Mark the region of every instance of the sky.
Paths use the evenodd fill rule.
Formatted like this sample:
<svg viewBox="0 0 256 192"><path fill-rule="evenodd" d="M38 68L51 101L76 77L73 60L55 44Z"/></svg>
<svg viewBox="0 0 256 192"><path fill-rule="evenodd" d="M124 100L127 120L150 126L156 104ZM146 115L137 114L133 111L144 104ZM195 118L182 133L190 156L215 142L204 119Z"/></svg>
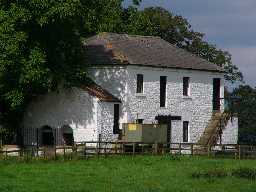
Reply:
<svg viewBox="0 0 256 192"><path fill-rule="evenodd" d="M246 83L254 87L256 86L256 0L142 0L141 7L143 8L151 6L158 6L163 7L175 14L184 16L190 23L195 31L205 33L205 40L217 46L218 48L229 51L232 55L232 61L242 72ZM125 5L129 4L129 0L126 0Z"/></svg>

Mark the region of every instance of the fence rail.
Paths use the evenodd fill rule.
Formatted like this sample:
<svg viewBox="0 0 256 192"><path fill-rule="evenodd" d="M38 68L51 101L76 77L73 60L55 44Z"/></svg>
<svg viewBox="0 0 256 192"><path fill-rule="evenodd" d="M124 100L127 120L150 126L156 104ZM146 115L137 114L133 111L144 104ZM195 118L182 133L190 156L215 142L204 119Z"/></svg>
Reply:
<svg viewBox="0 0 256 192"><path fill-rule="evenodd" d="M0 150L0 158L7 158L11 156L19 157L44 158L48 158L57 159L57 157L62 156L65 158L80 157L85 158L93 156L99 156L120 155L162 155L166 154L187 155L202 155L214 157L224 156L225 157L231 157L236 159L249 158L256 158L256 146L252 145L221 144L216 145L212 146L205 146L193 143L153 143L131 142L100 142L91 141L85 142L76 143L72 146L50 146L46 147L38 146L28 146L24 147L12 146L3 146Z"/></svg>

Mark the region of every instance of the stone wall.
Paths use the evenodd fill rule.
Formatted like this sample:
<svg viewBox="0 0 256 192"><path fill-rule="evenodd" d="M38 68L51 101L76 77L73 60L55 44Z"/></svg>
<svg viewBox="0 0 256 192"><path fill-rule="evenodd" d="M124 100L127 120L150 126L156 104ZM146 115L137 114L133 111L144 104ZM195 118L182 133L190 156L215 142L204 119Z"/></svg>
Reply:
<svg viewBox="0 0 256 192"><path fill-rule="evenodd" d="M181 116L182 120L172 122L171 142L183 142L183 121L189 121L189 142L197 142L211 118L212 114L212 106L213 78L221 78L221 97L224 97L224 87L223 74L207 72L203 71L187 70L163 69L150 67L126 66L128 67L110 67L92 68L89 72L94 81L108 91L122 100L120 119L120 123L128 123L135 122L136 118L144 119L144 123L150 123L155 122L156 115L164 115ZM99 100L88 95L86 92L76 88L72 89L63 91L59 93L51 93L45 96L38 98L30 105L24 117L24 132L30 131L31 136L25 137L26 143L30 144L35 141L36 134L32 131L45 125L48 125L56 129L60 128L64 125L68 125L73 129L75 141L97 141L100 133L103 141L112 141L117 139L117 135L113 134L113 115L114 103L99 102ZM166 107L160 107L160 76L167 76ZM136 94L136 80L137 74L144 74L144 93ZM223 135L228 143L235 141L235 128L229 125ZM190 96L183 96L183 77L190 77ZM224 110L223 102L220 109Z"/></svg>
<svg viewBox="0 0 256 192"><path fill-rule="evenodd" d="M95 68L91 70L91 75L97 83L122 100L122 106L121 123L128 123L135 122L136 118L143 119L145 123L150 123L155 122L155 116L160 115L165 115L182 116L182 121L174 121L172 124L171 142L182 142L183 121L190 121L189 122L189 142L197 142L212 116L212 104L213 82L213 78L221 78L221 98L224 98L224 85L223 74L202 71L188 70L163 69L159 68L135 66L128 66L126 67L107 67ZM160 107L160 76L167 76L167 84L166 107ZM144 74L144 92L139 94L136 93L136 80L137 74ZM190 96L183 96L183 77L190 77ZM222 101L221 109L223 112L224 106Z"/></svg>
<svg viewBox="0 0 256 192"><path fill-rule="evenodd" d="M107 141L111 142L112 141L116 141L118 137L118 134L114 134L113 132L114 122L114 104L116 103L99 102L98 105L98 114L97 112L98 118L97 125L99 134L101 134L101 140L103 141ZM115 104L119 104L121 103L117 103ZM120 108L121 110L121 106L120 104Z"/></svg>
<svg viewBox="0 0 256 192"><path fill-rule="evenodd" d="M92 79L99 85L121 100L122 102L122 106L120 110L120 123L127 123L127 111L129 107L129 103L127 101L127 68L125 67L95 67L97 68L92 68L89 70L89 74Z"/></svg>
<svg viewBox="0 0 256 192"><path fill-rule="evenodd" d="M237 144L238 142L238 118L236 117L234 117L230 119L227 124L224 130L223 129L222 140L222 144Z"/></svg>
<svg viewBox="0 0 256 192"><path fill-rule="evenodd" d="M212 104L213 82L213 78L222 78L221 93L221 97L224 97L223 75L222 74L207 72L187 70L159 69L160 68L132 67L128 66L128 71L128 91L129 89L128 97L128 101L130 108L130 113L128 113L128 120L133 121L138 115L139 119L143 119L148 123L155 121L155 116L160 115L165 115L182 116L182 122L173 122L172 127L172 142L182 142L183 121L189 121L189 142L197 142L197 141L207 125L212 115ZM160 107L160 76L167 76L166 107ZM136 74L144 74L144 94L136 94ZM183 96L183 77L190 77L190 96ZM223 103L221 107L223 111Z"/></svg>
<svg viewBox="0 0 256 192"><path fill-rule="evenodd" d="M29 106L24 116L23 122L24 144L27 145L36 144L37 140L37 133L36 129L39 129L47 125L54 129L54 133L54 137L57 136L57 144L61 144L61 127L65 125L69 125L73 130L74 139L76 142L98 140L98 132L96 123L97 121L97 100L82 90L77 88L73 88L66 90L62 90L58 92L53 92L41 97L36 98ZM41 133L39 130L39 145L41 142ZM56 128L56 135L55 133Z"/></svg>

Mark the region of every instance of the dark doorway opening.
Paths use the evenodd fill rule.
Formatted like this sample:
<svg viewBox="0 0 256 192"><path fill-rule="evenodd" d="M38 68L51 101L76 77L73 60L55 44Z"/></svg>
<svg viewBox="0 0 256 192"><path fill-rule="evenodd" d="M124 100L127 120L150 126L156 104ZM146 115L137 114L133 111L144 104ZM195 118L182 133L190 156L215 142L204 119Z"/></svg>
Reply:
<svg viewBox="0 0 256 192"><path fill-rule="evenodd" d="M213 81L213 110L215 111L219 111L220 109L220 86L221 82L220 78L214 78Z"/></svg>
<svg viewBox="0 0 256 192"><path fill-rule="evenodd" d="M166 124L167 126L167 141L165 142L170 143L171 141L171 122L174 120L181 120L181 116L177 116L165 115L159 115L154 118L158 121L159 124Z"/></svg>
<svg viewBox="0 0 256 192"><path fill-rule="evenodd" d="M65 145L73 146L74 142L73 129L68 125L64 125L62 128L63 137L63 141Z"/></svg>
<svg viewBox="0 0 256 192"><path fill-rule="evenodd" d="M53 146L54 144L54 138L53 129L49 126L45 126L43 127L42 128L42 145L47 146Z"/></svg>

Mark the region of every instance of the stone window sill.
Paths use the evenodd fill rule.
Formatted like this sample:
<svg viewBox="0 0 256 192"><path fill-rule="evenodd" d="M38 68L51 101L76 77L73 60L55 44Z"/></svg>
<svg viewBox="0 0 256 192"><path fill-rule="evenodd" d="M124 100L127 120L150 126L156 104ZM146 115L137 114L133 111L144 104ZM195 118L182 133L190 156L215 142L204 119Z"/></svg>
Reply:
<svg viewBox="0 0 256 192"><path fill-rule="evenodd" d="M136 97L145 97L147 96L143 93L136 93Z"/></svg>
<svg viewBox="0 0 256 192"><path fill-rule="evenodd" d="M183 96L183 99L190 100L192 100L192 97L190 96Z"/></svg>

